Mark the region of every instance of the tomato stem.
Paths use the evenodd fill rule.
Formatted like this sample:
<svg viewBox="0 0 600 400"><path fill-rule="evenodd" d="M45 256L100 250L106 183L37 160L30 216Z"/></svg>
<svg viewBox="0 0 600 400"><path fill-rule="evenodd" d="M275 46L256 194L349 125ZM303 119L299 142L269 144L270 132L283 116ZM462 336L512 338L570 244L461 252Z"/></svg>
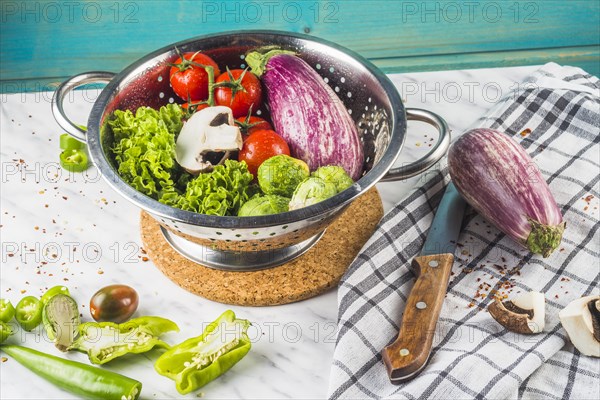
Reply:
<svg viewBox="0 0 600 400"><path fill-rule="evenodd" d="M220 87L227 88L231 89L232 93L231 98L231 104L232 104L236 94L239 92L247 92L246 88L242 85L242 81L245 75L249 68L244 69L239 78L235 79L232 74L227 65L226 70L230 81L224 81L215 83L214 87Z"/></svg>
<svg viewBox="0 0 600 400"><path fill-rule="evenodd" d="M182 72L193 67L193 66L200 67L205 67L204 65L193 61L196 56L201 52L199 51L195 52L189 59L185 58L176 47L176 52L179 56L179 57L182 61L179 63L167 63L169 66L178 68L180 73L181 72Z"/></svg>
<svg viewBox="0 0 600 400"><path fill-rule="evenodd" d="M208 98L206 101L209 106L215 106L214 95L215 84L214 73L214 68L211 66L204 66L204 68L208 76Z"/></svg>

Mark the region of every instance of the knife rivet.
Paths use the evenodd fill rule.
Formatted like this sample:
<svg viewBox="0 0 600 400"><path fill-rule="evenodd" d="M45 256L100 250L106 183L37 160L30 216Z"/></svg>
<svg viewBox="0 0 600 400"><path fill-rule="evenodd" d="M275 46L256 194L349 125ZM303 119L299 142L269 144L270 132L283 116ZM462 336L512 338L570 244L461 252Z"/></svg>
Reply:
<svg viewBox="0 0 600 400"><path fill-rule="evenodd" d="M424 302L417 302L416 304L416 308L421 310L426 308L427 306L428 305Z"/></svg>
<svg viewBox="0 0 600 400"><path fill-rule="evenodd" d="M437 261L433 260L432 260L430 261L429 261L428 265L433 268L434 268L438 267L439 263Z"/></svg>
<svg viewBox="0 0 600 400"><path fill-rule="evenodd" d="M405 348L404 348L399 351L400 356L406 356L410 354L409 350Z"/></svg>

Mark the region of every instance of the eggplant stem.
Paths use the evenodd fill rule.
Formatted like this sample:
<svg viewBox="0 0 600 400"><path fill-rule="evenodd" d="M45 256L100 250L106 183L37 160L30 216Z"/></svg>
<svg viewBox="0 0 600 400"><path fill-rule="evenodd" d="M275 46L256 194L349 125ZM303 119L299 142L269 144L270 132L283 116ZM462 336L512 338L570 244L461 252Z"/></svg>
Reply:
<svg viewBox="0 0 600 400"><path fill-rule="evenodd" d="M246 62L250 68L253 73L259 77L265 72L267 64L271 57L282 54L295 55L297 54L292 51L285 50L279 49L275 49L265 52L267 53L262 53L259 51L254 51L247 54L245 58Z"/></svg>
<svg viewBox="0 0 600 400"><path fill-rule="evenodd" d="M531 252L541 254L545 259L560 245L566 224L565 222L554 226L545 225L539 222L529 218L528 221L531 226L531 231L526 242L527 247Z"/></svg>

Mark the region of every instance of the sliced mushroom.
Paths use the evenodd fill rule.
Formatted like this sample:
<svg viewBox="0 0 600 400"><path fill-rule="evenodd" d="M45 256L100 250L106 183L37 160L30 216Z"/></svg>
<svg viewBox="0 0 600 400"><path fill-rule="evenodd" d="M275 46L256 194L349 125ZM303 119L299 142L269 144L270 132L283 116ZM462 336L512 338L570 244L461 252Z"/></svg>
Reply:
<svg viewBox="0 0 600 400"><path fill-rule="evenodd" d="M595 357L600 357L600 296L596 295L583 297L573 301L567 305L564 309L559 312L559 318L563 326L567 332L572 343L582 354Z"/></svg>
<svg viewBox="0 0 600 400"><path fill-rule="evenodd" d="M497 299L487 309L494 319L507 329L514 332L525 334L535 334L543 331L545 323L545 299L543 293L533 291L503 302Z"/></svg>
<svg viewBox="0 0 600 400"><path fill-rule="evenodd" d="M221 164L229 157L231 151L241 150L242 146L242 137L240 129L235 124L231 109L223 106L205 108L193 114L191 118L183 125L176 142L176 160L184 169L193 174L212 171L214 165Z"/></svg>

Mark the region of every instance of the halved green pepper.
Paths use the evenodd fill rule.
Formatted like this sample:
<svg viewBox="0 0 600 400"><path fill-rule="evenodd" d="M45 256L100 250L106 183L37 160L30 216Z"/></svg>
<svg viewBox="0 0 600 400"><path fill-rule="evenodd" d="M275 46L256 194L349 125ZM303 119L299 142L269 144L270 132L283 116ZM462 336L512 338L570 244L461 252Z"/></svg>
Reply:
<svg viewBox="0 0 600 400"><path fill-rule="evenodd" d="M33 296L26 296L21 299L17 305L15 311L15 317L20 326L27 331L31 331L42 322L42 315L43 305L39 299Z"/></svg>
<svg viewBox="0 0 600 400"><path fill-rule="evenodd" d="M86 151L87 147L85 144L65 133L60 136L60 148L63 150L60 155L60 165L66 170L70 172L82 172L88 168L88 157ZM87 127L79 125L83 130L87 131Z"/></svg>
<svg viewBox="0 0 600 400"><path fill-rule="evenodd" d="M0 321L3 322L8 322L14 317L15 313L15 309L10 300L4 299L5 298L0 298Z"/></svg>
<svg viewBox="0 0 600 400"><path fill-rule="evenodd" d="M49 289L42 295L40 300L44 305L53 297L59 294L63 294L69 296L70 296L70 293L68 288L64 286L60 285L53 287Z"/></svg>
<svg viewBox="0 0 600 400"><path fill-rule="evenodd" d="M76 139L70 135L66 133L60 136L60 149L64 150L79 149L83 149L87 146L84 143Z"/></svg>
<svg viewBox="0 0 600 400"><path fill-rule="evenodd" d="M68 349L86 352L91 362L95 364L104 364L114 359L130 353L136 354L146 352L155 347L170 348L168 344L157 338L168 331L179 331L178 326L173 322L165 318L149 316L132 319L122 324L117 324L110 322L89 322L79 325L79 336Z"/></svg>
<svg viewBox="0 0 600 400"><path fill-rule="evenodd" d="M85 150L77 149L67 149L60 153L60 165L66 170L70 172L82 172L88 168L88 157Z"/></svg>
<svg viewBox="0 0 600 400"><path fill-rule="evenodd" d="M155 369L158 373L175 381L177 391L182 394L186 394L198 389L217 378L231 368L247 354L251 347L251 343L247 334L248 327L252 324L247 320L236 318L234 312L228 309L220 317L209 325L200 336L189 339L173 347L158 358L155 364Z"/></svg>

